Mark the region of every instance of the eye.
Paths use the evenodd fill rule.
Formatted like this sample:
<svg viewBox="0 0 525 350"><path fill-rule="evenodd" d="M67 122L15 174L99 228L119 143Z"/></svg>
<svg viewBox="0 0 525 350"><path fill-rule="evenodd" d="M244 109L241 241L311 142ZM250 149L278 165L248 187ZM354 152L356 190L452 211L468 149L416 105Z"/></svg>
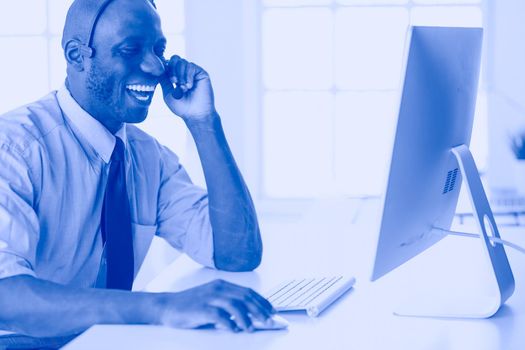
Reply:
<svg viewBox="0 0 525 350"><path fill-rule="evenodd" d="M140 48L138 47L124 47L120 49L121 54L125 55L126 56L130 56L138 54L140 52Z"/></svg>

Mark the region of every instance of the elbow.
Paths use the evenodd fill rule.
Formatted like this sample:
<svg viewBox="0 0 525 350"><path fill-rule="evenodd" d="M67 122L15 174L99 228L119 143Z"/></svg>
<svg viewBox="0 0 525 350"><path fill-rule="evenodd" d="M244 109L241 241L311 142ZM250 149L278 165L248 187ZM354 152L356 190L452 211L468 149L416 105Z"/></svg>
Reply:
<svg viewBox="0 0 525 350"><path fill-rule="evenodd" d="M216 267L220 270L224 271L233 272L249 272L254 270L260 265L260 261L258 262L234 263L228 263L226 264L222 263L218 263Z"/></svg>
<svg viewBox="0 0 525 350"><path fill-rule="evenodd" d="M231 237L236 237L236 239L216 239L215 244L214 261L216 269L233 272L246 272L255 270L262 263L262 258L263 246L259 228L257 224L251 226L256 228L253 230L239 230L244 234L237 234L229 235ZM243 232L250 232L249 235ZM217 235L219 237L224 235Z"/></svg>
<svg viewBox="0 0 525 350"><path fill-rule="evenodd" d="M262 258L262 249L255 251L245 252L241 254L230 255L221 257L220 255L216 255L214 259L215 261L215 265L217 269L232 272L247 272L255 270L261 264Z"/></svg>
<svg viewBox="0 0 525 350"><path fill-rule="evenodd" d="M262 261L262 252L260 251L258 252L250 255L250 257L237 266L237 272L245 272L252 271L259 267Z"/></svg>

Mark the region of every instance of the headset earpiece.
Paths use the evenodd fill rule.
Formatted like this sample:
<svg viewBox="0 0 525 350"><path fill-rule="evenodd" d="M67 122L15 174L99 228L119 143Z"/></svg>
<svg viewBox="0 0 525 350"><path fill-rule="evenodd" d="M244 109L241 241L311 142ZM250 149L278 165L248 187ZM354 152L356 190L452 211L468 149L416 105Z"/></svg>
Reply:
<svg viewBox="0 0 525 350"><path fill-rule="evenodd" d="M82 56L90 58L93 57L94 53L94 50L90 47L86 45L82 44L79 49Z"/></svg>

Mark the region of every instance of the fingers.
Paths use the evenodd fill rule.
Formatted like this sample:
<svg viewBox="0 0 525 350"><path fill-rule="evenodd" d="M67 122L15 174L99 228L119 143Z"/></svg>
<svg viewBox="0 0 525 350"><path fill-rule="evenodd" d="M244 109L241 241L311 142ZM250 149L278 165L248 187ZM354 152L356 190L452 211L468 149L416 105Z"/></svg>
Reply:
<svg viewBox="0 0 525 350"><path fill-rule="evenodd" d="M237 289L237 292L243 295L243 299L248 303L256 305L269 317L276 312L270 302L263 297L252 289L233 284L226 282L232 289Z"/></svg>
<svg viewBox="0 0 525 350"><path fill-rule="evenodd" d="M187 61L179 56L173 55L167 64L167 73L172 83L177 85L177 87L181 89L183 93L185 93L192 89L197 81L207 76L203 69L193 63Z"/></svg>
<svg viewBox="0 0 525 350"><path fill-rule="evenodd" d="M272 314L275 313L271 304L251 289L247 289L247 293L243 297L243 302L245 302L247 306L249 311L252 315L252 316L263 321L271 317Z"/></svg>
<svg viewBox="0 0 525 350"><path fill-rule="evenodd" d="M197 66L194 64L188 64L186 68L186 78L184 86L183 84L183 89L184 87L188 90L190 90L193 88L194 82L195 77L197 73Z"/></svg>
<svg viewBox="0 0 525 350"><path fill-rule="evenodd" d="M168 74L165 74L160 77L159 81L161 85L164 97L166 98L168 96L172 96L176 99L180 99L182 96L182 92L179 88L175 89L173 85L173 83L170 79ZM168 63L166 60L165 64L166 68L166 72L168 72Z"/></svg>
<svg viewBox="0 0 525 350"><path fill-rule="evenodd" d="M256 318L262 321L266 321L275 311L269 302L250 288L246 288L235 284L220 280L218 280L211 283L215 285L216 293L220 298L220 305L225 308L226 302L228 307L227 311L234 316L238 321L238 325L243 329L249 328L252 320L246 321L246 317ZM236 313L240 313L244 316L239 317ZM230 309L233 308L238 311L234 312Z"/></svg>
<svg viewBox="0 0 525 350"><path fill-rule="evenodd" d="M220 308L214 307L210 307L208 312L209 316L214 322L216 328L229 330L235 332L241 331L240 330L236 323L232 318L232 315L226 311Z"/></svg>
<svg viewBox="0 0 525 350"><path fill-rule="evenodd" d="M276 313L276 311L271 303L266 299L251 289L248 290L250 290L250 294L257 302L263 309L268 311L269 316Z"/></svg>
<svg viewBox="0 0 525 350"><path fill-rule="evenodd" d="M174 56L171 61L175 61L175 65L172 71L173 71L174 75L171 77L173 82L181 86L185 91L186 93L185 85L187 81L188 77L187 76L187 69L189 62L183 59L178 56Z"/></svg>
<svg viewBox="0 0 525 350"><path fill-rule="evenodd" d="M234 323L240 330L253 331L252 322L249 315L248 309L243 303L236 300L218 299L212 303L217 307L230 315L229 317L230 321Z"/></svg>

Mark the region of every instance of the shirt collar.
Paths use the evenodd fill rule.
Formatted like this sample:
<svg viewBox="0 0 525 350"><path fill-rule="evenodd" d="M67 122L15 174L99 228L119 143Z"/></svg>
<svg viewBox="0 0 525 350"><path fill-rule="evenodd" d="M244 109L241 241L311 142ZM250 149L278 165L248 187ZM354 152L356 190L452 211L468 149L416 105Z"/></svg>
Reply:
<svg viewBox="0 0 525 350"><path fill-rule="evenodd" d="M114 135L108 130L96 119L83 109L74 99L64 84L57 92L56 96L59 104L63 112L76 128L92 146L94 150L105 163L109 163L116 142L115 137L117 136L123 140L125 146L127 143L126 129L125 124Z"/></svg>

